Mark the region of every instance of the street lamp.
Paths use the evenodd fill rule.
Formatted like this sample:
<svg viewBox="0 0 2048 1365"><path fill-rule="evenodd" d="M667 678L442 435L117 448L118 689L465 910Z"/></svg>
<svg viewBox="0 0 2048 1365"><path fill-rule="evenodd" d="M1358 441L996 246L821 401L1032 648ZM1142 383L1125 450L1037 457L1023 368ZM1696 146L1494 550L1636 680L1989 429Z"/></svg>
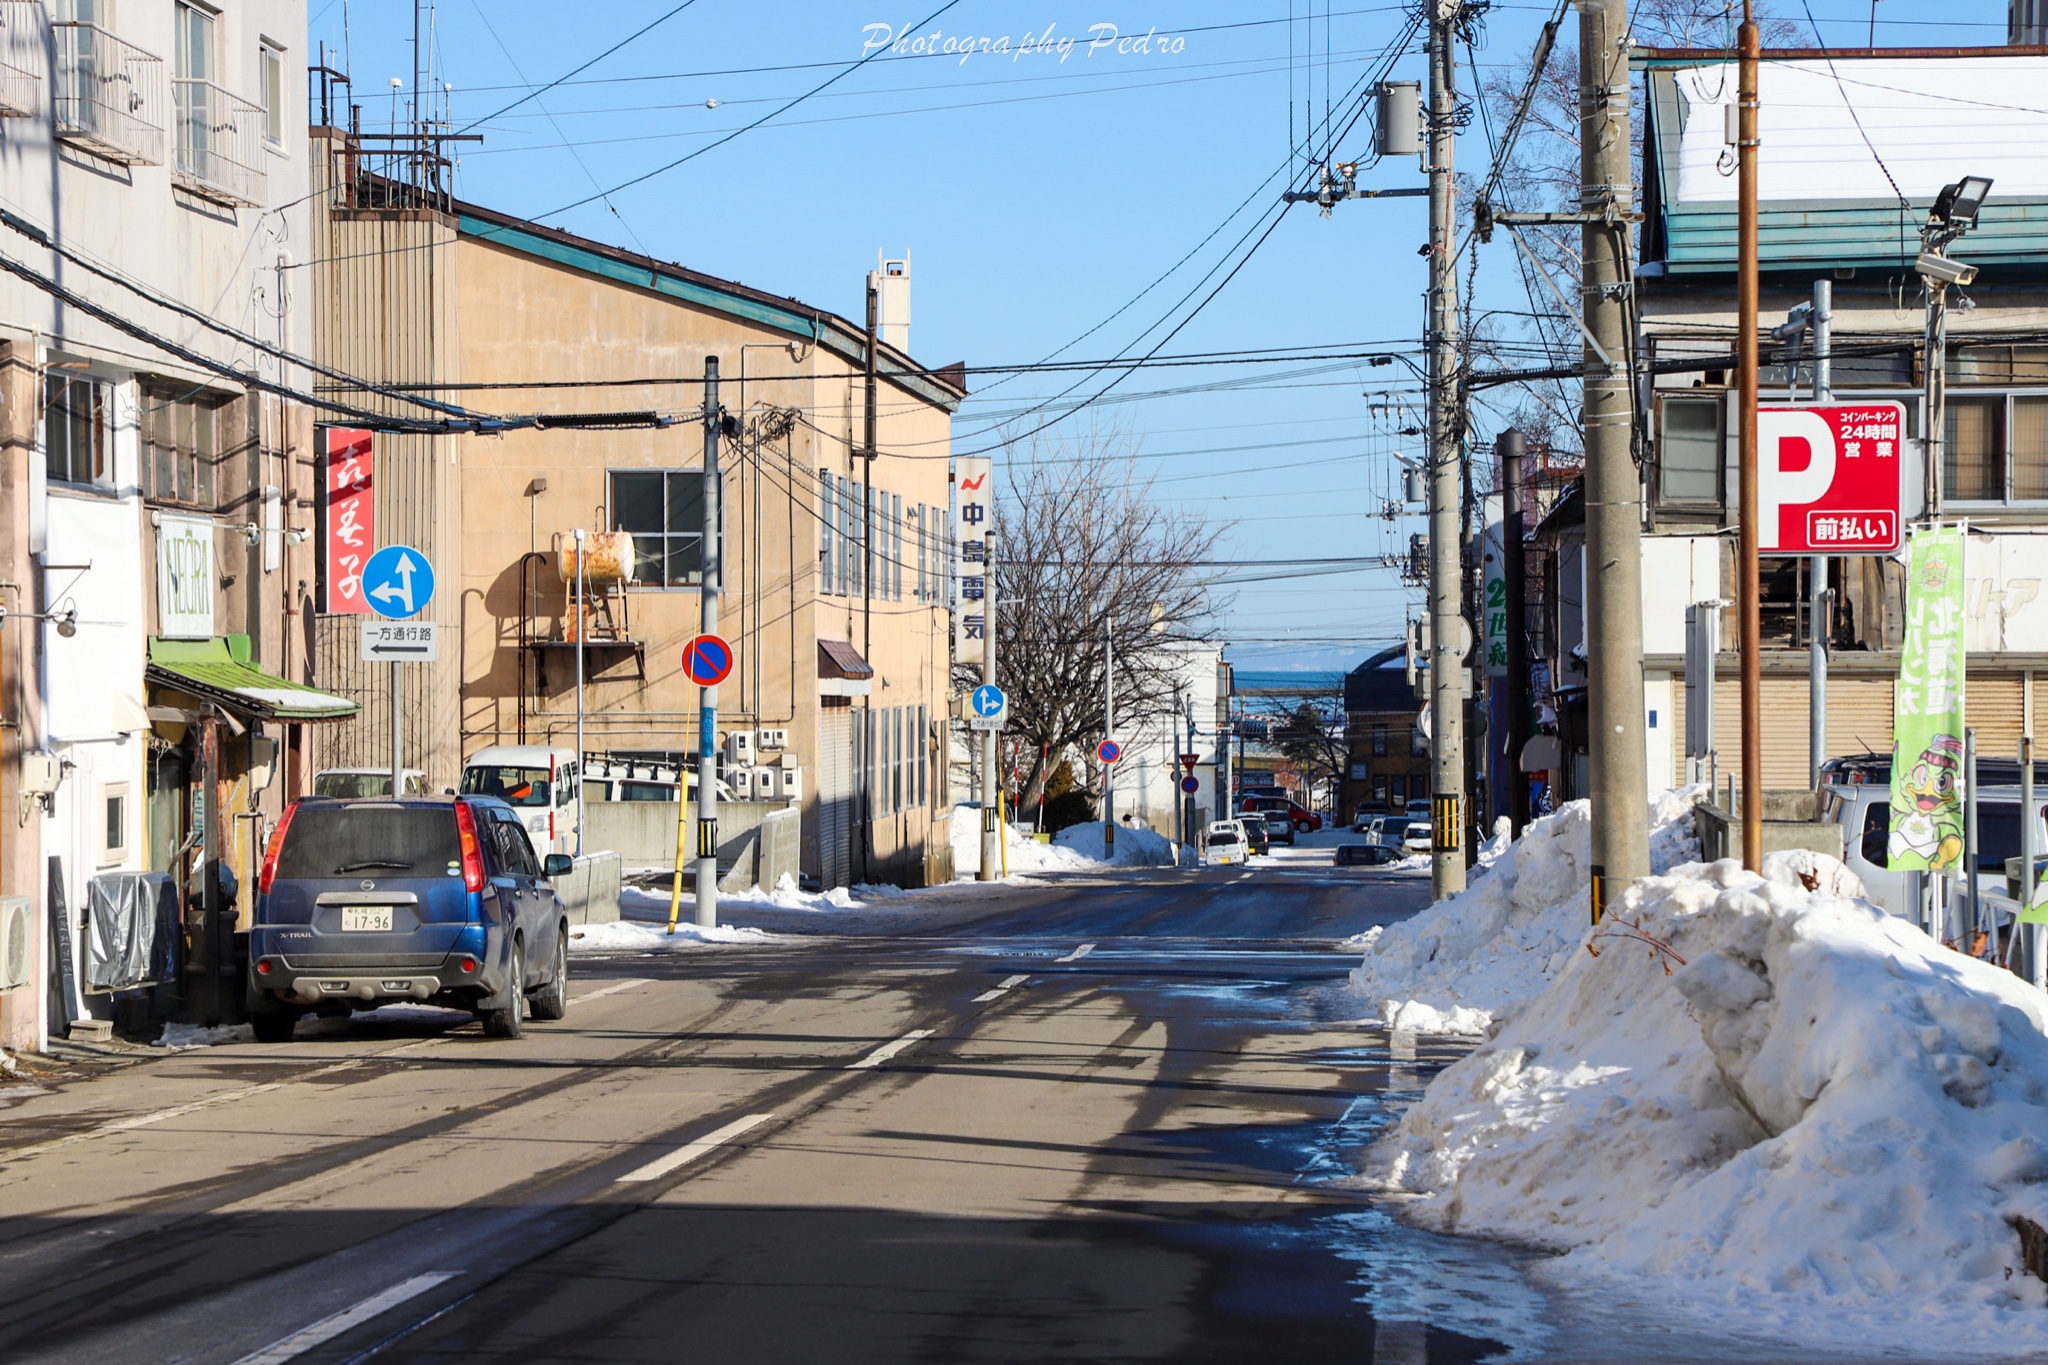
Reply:
<svg viewBox="0 0 2048 1365"><path fill-rule="evenodd" d="M1915 269L1925 282L1926 316L1924 346L1923 447L1926 453L1925 494L1927 516L1938 517L1941 510L1945 430L1946 292L1951 285L1965 286L1975 279L1978 268L1949 258L1945 248L1976 225L1978 214L1994 182L1988 177L1966 176L1941 190L1922 229L1922 250L1915 261Z"/></svg>
<svg viewBox="0 0 2048 1365"><path fill-rule="evenodd" d="M12 611L0 606L0 625L9 617L46 621L53 623L59 636L68 639L77 635L77 609L75 605L68 605L60 610L52 612L42 612Z"/></svg>

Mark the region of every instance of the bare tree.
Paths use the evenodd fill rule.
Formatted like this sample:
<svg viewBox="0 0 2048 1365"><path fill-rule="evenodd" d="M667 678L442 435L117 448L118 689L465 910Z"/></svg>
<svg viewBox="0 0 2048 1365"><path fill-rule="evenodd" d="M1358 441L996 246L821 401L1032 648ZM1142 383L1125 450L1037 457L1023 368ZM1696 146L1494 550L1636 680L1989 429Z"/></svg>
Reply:
<svg viewBox="0 0 2048 1365"><path fill-rule="evenodd" d="M1102 734L1106 644L1114 643L1117 724L1135 728L1174 710L1177 669L1172 646L1206 639L1217 618L1210 560L1223 525L1153 500L1150 478L1135 474L1131 458L1139 445L1126 429L1100 424L1064 435L1036 434L999 467L996 637L1001 681L1009 696L1008 734L1038 756L1018 797L1020 807L1034 803L1050 769L1070 746L1093 747ZM965 688L977 681L970 668L956 679Z"/></svg>
<svg viewBox="0 0 2048 1365"><path fill-rule="evenodd" d="M1567 212L1578 208L1581 176L1579 140L1580 60L1568 18L1534 89L1526 121L1502 168L1493 207L1524 211ZM1581 345L1576 323L1517 248L1509 243L1504 249L1529 298L1526 310L1502 310L1474 317L1467 329L1472 354L1511 368L1528 365L1532 343L1555 365L1577 365ZM1630 6L1630 38L1640 47L1727 48L1732 62L1739 9L1729 0L1638 0ZM1575 381L1556 380L1519 385L1509 401L1515 426L1548 432L1554 448L1562 452L1577 449L1578 398ZM1579 298L1579 229L1567 226L1530 226L1520 229L1524 240L1567 299ZM1521 97L1535 53L1533 46L1520 64L1504 66L1482 82L1480 93L1495 128L1505 130ZM1765 46L1787 46L1802 42L1805 31L1799 24L1770 16L1757 6ZM1632 84L1634 161L1640 167L1643 143L1642 84ZM1468 177L1459 201L1467 204L1479 185Z"/></svg>

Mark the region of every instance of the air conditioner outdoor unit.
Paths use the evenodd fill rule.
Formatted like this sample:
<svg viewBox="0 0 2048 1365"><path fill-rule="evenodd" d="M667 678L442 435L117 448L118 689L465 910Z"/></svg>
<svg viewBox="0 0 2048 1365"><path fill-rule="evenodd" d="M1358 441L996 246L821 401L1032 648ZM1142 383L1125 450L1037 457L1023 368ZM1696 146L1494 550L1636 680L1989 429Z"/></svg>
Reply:
<svg viewBox="0 0 2048 1365"><path fill-rule="evenodd" d="M781 772L781 787L780 796L785 799L801 799L803 792L803 769L799 767L786 767Z"/></svg>
<svg viewBox="0 0 2048 1365"><path fill-rule="evenodd" d="M738 799L752 799L755 793L755 770L751 767L734 767L725 774L726 782L734 797Z"/></svg>
<svg viewBox="0 0 2048 1365"><path fill-rule="evenodd" d="M754 756L754 735L752 731L733 731L728 734L726 742L725 759L727 764L736 767L753 763Z"/></svg>
<svg viewBox="0 0 2048 1365"><path fill-rule="evenodd" d="M771 750L778 751L788 748L788 730L784 728L765 728L758 731L757 744L759 749L765 751Z"/></svg>
<svg viewBox="0 0 2048 1365"><path fill-rule="evenodd" d="M0 990L12 990L28 984L30 975L29 967L33 945L32 932L33 922L27 897L0 898Z"/></svg>

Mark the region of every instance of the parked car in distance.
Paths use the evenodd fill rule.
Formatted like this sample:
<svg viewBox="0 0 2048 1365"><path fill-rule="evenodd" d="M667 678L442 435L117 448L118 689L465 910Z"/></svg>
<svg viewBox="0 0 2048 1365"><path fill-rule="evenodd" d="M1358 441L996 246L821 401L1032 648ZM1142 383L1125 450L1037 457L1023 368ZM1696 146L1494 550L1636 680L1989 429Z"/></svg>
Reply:
<svg viewBox="0 0 2048 1365"><path fill-rule="evenodd" d="M1348 843L1336 846L1334 862L1336 866L1383 866L1398 862L1408 856L1405 850L1374 842L1362 843Z"/></svg>
<svg viewBox="0 0 2048 1365"><path fill-rule="evenodd" d="M1244 863L1249 855L1244 825L1236 819L1212 821L1207 828L1202 842L1202 863L1206 866L1217 866Z"/></svg>
<svg viewBox="0 0 2048 1365"><path fill-rule="evenodd" d="M1260 818L1247 818L1240 821L1245 833L1247 850L1250 854L1270 855L1271 843L1267 825L1264 819Z"/></svg>
<svg viewBox="0 0 2048 1365"><path fill-rule="evenodd" d="M1350 827L1354 832L1364 832L1372 821L1379 818L1381 813L1378 807L1369 802L1360 804L1356 807Z"/></svg>
<svg viewBox="0 0 2048 1365"><path fill-rule="evenodd" d="M1908 889L1907 873L1889 868L1891 833L1890 787L1887 773L1883 784L1859 782L1825 786L1821 808L1823 818L1841 824L1844 841L1844 862L1863 882L1867 898L1893 915L1918 918ZM1978 832L1977 866L1980 891L1999 895L2005 891L2005 860L2020 855L2020 791L2015 787L1994 786L1984 781L1981 768L1977 792ZM2048 853L2048 786L2037 790L2035 845L2037 852ZM2011 775L2017 780L2017 763L2007 763Z"/></svg>
<svg viewBox="0 0 2048 1365"><path fill-rule="evenodd" d="M1431 801L1427 796L1409 799L1406 805L1406 812L1410 820L1429 821L1432 817Z"/></svg>
<svg viewBox="0 0 2048 1365"><path fill-rule="evenodd" d="M387 767L381 769L367 768L331 768L315 773L312 794L316 796L354 799L388 797L391 793L391 770ZM404 794L409 795L426 795L427 791L424 772L406 768L403 772Z"/></svg>
<svg viewBox="0 0 2048 1365"><path fill-rule="evenodd" d="M1322 826L1321 816L1310 811L1288 798L1269 796L1251 796L1244 800L1241 807L1242 812L1263 814L1277 809L1288 815L1293 829L1297 832L1307 832L1320 830Z"/></svg>
<svg viewBox="0 0 2048 1365"><path fill-rule="evenodd" d="M537 855L517 812L500 800L480 797L389 797L365 802L306 797L288 807L269 841L258 881L250 934L246 998L257 1039L287 1042L303 1012L341 1013L397 1001L426 1002L476 1012L490 1037L517 1038L526 1018L561 1019L567 1003L567 915L549 879L572 870L567 854Z"/></svg>
<svg viewBox="0 0 2048 1365"><path fill-rule="evenodd" d="M1263 820L1270 841L1274 843L1284 843L1292 847L1296 841L1296 827L1289 812L1284 809L1274 809L1259 813L1254 817Z"/></svg>
<svg viewBox="0 0 2048 1365"><path fill-rule="evenodd" d="M1401 845L1408 853L1429 853L1432 847L1432 826L1428 820L1410 820L1406 826Z"/></svg>

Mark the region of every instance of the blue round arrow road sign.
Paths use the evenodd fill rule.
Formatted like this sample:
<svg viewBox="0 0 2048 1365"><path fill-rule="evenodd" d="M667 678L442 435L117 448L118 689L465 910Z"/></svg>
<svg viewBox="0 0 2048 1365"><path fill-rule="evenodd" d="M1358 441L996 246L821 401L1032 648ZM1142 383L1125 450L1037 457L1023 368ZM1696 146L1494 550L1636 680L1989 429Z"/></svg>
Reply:
<svg viewBox="0 0 2048 1365"><path fill-rule="evenodd" d="M732 648L726 640L714 634L700 634L692 639L685 648L682 658L684 670L691 680L701 686L717 686L731 673L734 659Z"/></svg>
<svg viewBox="0 0 2048 1365"><path fill-rule="evenodd" d="M1185 794L1193 795L1198 793L1200 785L1199 780L1193 776L1186 776L1181 781L1181 789Z"/></svg>
<svg viewBox="0 0 2048 1365"><path fill-rule="evenodd" d="M1098 747L1097 751L1099 760L1106 764L1113 764L1120 758L1121 750L1120 746L1116 741L1106 739Z"/></svg>
<svg viewBox="0 0 2048 1365"><path fill-rule="evenodd" d="M435 579L431 562L417 550L401 545L391 545L376 551L365 564L362 574L362 585L366 598L376 612L387 618L402 619L413 617L426 608L434 595Z"/></svg>
<svg viewBox="0 0 2048 1365"><path fill-rule="evenodd" d="M1000 687L994 684L983 684L975 689L971 697L971 704L976 716L991 717L1003 714L1006 708L1006 695Z"/></svg>

